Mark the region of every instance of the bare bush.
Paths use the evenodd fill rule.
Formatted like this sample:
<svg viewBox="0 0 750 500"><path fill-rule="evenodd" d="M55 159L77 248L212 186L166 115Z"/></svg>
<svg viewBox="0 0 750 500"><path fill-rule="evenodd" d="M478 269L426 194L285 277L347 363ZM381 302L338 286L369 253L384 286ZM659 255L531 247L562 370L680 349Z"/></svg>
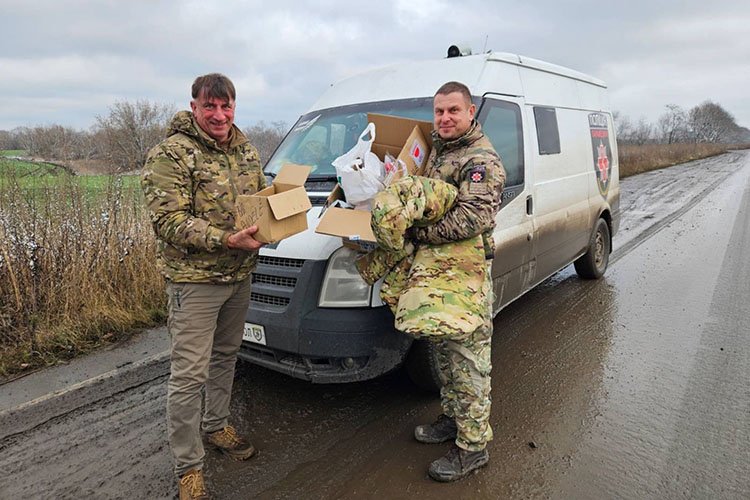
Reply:
<svg viewBox="0 0 750 500"><path fill-rule="evenodd" d="M66 175L36 179L33 185L14 177L14 169L6 169L0 177L0 377L16 370L24 364L34 366L51 363L91 349L137 327L153 324L163 318L164 301L163 282L156 268L156 245L137 183L131 182L126 187L118 177L105 186L94 188L83 185L79 178Z"/></svg>
<svg viewBox="0 0 750 500"><path fill-rule="evenodd" d="M260 120L256 125L243 129L243 133L248 137L250 141L258 150L263 164L269 159L286 134L287 127L285 122L281 121L276 121L268 125L264 122Z"/></svg>
<svg viewBox="0 0 750 500"><path fill-rule="evenodd" d="M139 100L134 103L123 101L117 102L109 109L109 115L105 117L97 116L94 131L97 137L96 143L100 146L99 154L112 165L115 171L120 172L134 171L141 168L145 162L148 151L162 140L165 134L168 121L174 113L174 107Z"/></svg>

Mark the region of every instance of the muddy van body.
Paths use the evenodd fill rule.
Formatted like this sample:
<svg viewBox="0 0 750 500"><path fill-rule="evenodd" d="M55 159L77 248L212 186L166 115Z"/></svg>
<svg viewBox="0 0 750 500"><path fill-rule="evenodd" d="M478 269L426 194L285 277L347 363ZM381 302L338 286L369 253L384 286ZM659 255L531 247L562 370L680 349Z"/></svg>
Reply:
<svg viewBox="0 0 750 500"><path fill-rule="evenodd" d="M406 363L413 380L426 387L438 385L430 344L415 341L393 329L393 316L379 299L379 282L370 288L358 275L354 267L355 251L342 246L340 238L314 233L326 199L337 181L331 161L351 148L366 125L368 112L432 121L432 96L443 83L454 80L467 84L477 107L476 118L500 155L508 176L494 233L496 245L492 274L495 293L494 314L557 271L573 263L582 278L599 278L606 270L613 236L619 223L619 175L617 149L605 83L597 79L562 67L513 54L490 52L386 67L348 78L331 86L295 124L264 168L271 178L287 162L314 166L305 186L313 206L308 213L308 230L261 250L240 355L244 360L316 383L350 382L376 377Z"/></svg>

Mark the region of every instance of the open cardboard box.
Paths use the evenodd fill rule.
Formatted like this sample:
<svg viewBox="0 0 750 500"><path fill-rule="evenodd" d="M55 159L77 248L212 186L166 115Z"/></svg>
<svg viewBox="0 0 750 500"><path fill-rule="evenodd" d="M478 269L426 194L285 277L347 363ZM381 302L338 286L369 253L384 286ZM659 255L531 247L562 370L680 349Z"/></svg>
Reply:
<svg viewBox="0 0 750 500"><path fill-rule="evenodd" d="M405 163L410 174L421 174L431 149L431 142L425 137L431 137L432 123L428 122L377 114L368 114L368 121L375 124L375 139L370 150L383 160L387 152ZM370 212L329 206L337 200L346 198L343 191L338 184L327 199L325 210L315 231L318 233L342 237L345 245L364 251L372 249L376 240L370 226Z"/></svg>
<svg viewBox="0 0 750 500"><path fill-rule="evenodd" d="M285 164L273 180L272 185L252 195L241 195L236 198L236 228L241 229L257 224L258 230L253 237L257 240L266 243L272 243L307 229L307 220L306 213L311 207L311 203L303 185L313 167L303 165Z"/></svg>
<svg viewBox="0 0 750 500"><path fill-rule="evenodd" d="M434 125L430 122L377 114L368 114L368 122L375 124L375 139L370 150L383 162L387 152L406 163L409 174L416 175L421 173L431 149L431 132Z"/></svg>

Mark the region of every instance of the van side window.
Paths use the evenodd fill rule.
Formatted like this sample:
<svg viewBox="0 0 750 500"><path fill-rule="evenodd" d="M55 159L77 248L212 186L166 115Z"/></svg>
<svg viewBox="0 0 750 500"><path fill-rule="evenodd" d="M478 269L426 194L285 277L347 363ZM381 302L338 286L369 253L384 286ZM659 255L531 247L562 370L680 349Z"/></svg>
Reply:
<svg viewBox="0 0 750 500"><path fill-rule="evenodd" d="M545 107L534 107L534 112L538 142L539 152L540 155L551 154L557 154L561 152L560 147L560 140L555 108Z"/></svg>
<svg viewBox="0 0 750 500"><path fill-rule="evenodd" d="M481 123L483 131L490 141L500 157L506 172L506 188L524 184L524 169L523 140L520 109L517 104L486 97L476 119Z"/></svg>

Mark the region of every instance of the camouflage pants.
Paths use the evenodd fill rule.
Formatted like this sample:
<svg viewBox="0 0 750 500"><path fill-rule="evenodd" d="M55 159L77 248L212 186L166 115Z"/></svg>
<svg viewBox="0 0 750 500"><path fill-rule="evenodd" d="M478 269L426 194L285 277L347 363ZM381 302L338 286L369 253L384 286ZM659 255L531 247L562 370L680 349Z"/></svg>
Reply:
<svg viewBox="0 0 750 500"><path fill-rule="evenodd" d="M483 450L493 436L489 421L491 405L491 356L492 318L491 310L493 297L489 268L484 281L486 292L486 312L483 324L464 340L435 340L438 360L443 386L441 390L441 401L443 413L456 419L458 430L456 444L461 448L471 451Z"/></svg>

